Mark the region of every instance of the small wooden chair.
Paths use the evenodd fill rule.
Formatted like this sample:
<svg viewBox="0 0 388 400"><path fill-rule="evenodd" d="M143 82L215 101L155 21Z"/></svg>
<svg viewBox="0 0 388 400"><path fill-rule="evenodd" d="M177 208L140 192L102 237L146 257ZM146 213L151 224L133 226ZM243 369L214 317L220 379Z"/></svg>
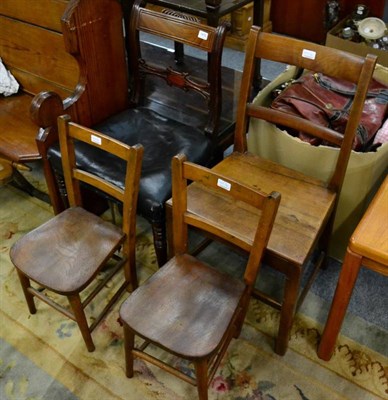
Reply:
<svg viewBox="0 0 388 400"><path fill-rule="evenodd" d="M200 400L207 399L207 388L231 339L238 336L242 326L255 280L260 266L261 258L268 241L280 200L280 195L274 192L268 195L239 183L198 165L185 161L185 156L179 155L174 157L172 165L173 181L173 213L175 256L171 259L139 288L130 295L120 308L120 318L124 325L126 364L126 376L133 377L133 357L142 358L197 386ZM226 242L237 243L244 239L233 236L233 220L227 217L223 219L211 220L187 211L187 180L194 181L195 186L201 188L207 194L202 205L206 207L208 201L218 203L221 208L232 208L242 217L252 218L256 226L255 233L250 245L248 262L242 279L237 279L210 267L187 253L188 237L188 226L193 226L201 229ZM190 361L194 364L196 373L195 380L144 351L149 342L177 356ZM139 348L134 348L134 338L136 334L145 340L145 344Z"/></svg>
<svg viewBox="0 0 388 400"><path fill-rule="evenodd" d="M268 266L282 273L285 277L283 298L279 300L255 289L254 295L280 311L279 329L275 349L276 353L283 355L287 350L290 332L295 314L326 256L338 202L354 138L360 119L368 88L376 62L376 56L361 57L343 51L283 36L261 32L259 28L254 26L249 33L238 109L233 153L215 166L212 170L251 187L259 188L264 191L275 190L282 194L282 199L264 259ZM251 91L254 74L255 64L257 59L264 59L296 66L302 69L313 71L352 82L357 88L349 114L349 118L344 135L301 118L251 102ZM333 174L326 183L306 174L300 173L285 166L260 157L247 151L247 127L251 118L257 118L312 135L339 147L337 162L333 166ZM188 193L189 211L203 218L211 218L216 214L220 220L234 214L230 211L220 212L216 203L202 207L203 193L196 188L189 188ZM241 243L241 248L245 249L253 238L256 227L254 223L248 219L236 218L233 227L233 235L239 237L243 231L250 240ZM300 293L302 272L310 261L316 265L306 285Z"/></svg>
<svg viewBox="0 0 388 400"><path fill-rule="evenodd" d="M32 315L36 310L33 297L37 297L75 321L79 326L88 350L93 351L95 347L91 337L91 332L128 286L138 287L135 260L136 208L143 150L140 145L131 147L90 129L71 123L68 115L58 118L63 167L70 207L41 226L28 233L14 244L10 251L10 257L17 270L27 303ZM74 149L74 141L80 141L97 148L106 160L116 157L120 158L123 170L126 171L125 188L117 187L115 182L109 182L76 167L76 157ZM122 229L83 209L80 191L80 182L103 191L123 204L123 214ZM103 310L89 327L85 314L84 309L114 275L122 268L124 269L124 281ZM69 309L54 301L46 295L42 288L67 297L71 307ZM81 300L80 293L90 287L89 293ZM105 276L101 279L95 279L103 269ZM36 287L31 286L30 280L36 283ZM91 283L96 280L94 287Z"/></svg>

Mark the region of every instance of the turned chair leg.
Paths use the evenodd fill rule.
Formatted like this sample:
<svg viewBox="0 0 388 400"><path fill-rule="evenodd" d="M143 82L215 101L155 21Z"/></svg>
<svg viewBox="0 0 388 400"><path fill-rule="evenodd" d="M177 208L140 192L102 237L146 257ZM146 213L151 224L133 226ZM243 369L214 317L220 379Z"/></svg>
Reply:
<svg viewBox="0 0 388 400"><path fill-rule="evenodd" d="M134 359L132 351L134 347L134 333L129 329L127 325L124 324L124 345L125 359L126 375L129 379L133 377L133 369Z"/></svg>
<svg viewBox="0 0 388 400"><path fill-rule="evenodd" d="M167 240L165 223L164 221L161 223L153 223L152 226L154 244L158 265L161 268L167 261Z"/></svg>
<svg viewBox="0 0 388 400"><path fill-rule="evenodd" d="M208 360L204 359L199 361L194 362L195 370L196 372L197 388L199 400L208 400Z"/></svg>
<svg viewBox="0 0 388 400"><path fill-rule="evenodd" d="M18 275L22 288L28 307L31 314L35 314L36 312L36 307L34 301L34 297L28 290L31 286L30 281L25 275L18 270L17 271Z"/></svg>
<svg viewBox="0 0 388 400"><path fill-rule="evenodd" d="M89 352L94 352L95 348L91 335L89 327L86 318L79 295L67 296L72 309L76 321L78 325L86 345Z"/></svg>

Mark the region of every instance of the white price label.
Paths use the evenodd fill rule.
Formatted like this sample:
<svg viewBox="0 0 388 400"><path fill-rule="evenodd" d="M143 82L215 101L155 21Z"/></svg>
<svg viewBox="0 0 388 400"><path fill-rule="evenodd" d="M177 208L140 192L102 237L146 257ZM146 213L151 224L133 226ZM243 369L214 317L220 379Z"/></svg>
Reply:
<svg viewBox="0 0 388 400"><path fill-rule="evenodd" d="M209 39L208 38L208 33L204 31L200 30L198 34L198 38L205 40Z"/></svg>
<svg viewBox="0 0 388 400"><path fill-rule="evenodd" d="M309 50L305 49L304 49L302 53L302 57L307 58L313 60L316 58L316 52L314 51Z"/></svg>
<svg viewBox="0 0 388 400"><path fill-rule="evenodd" d="M228 191L232 190L231 189L231 185L230 183L225 181L221 179L218 179L217 183L217 187L218 186Z"/></svg>
<svg viewBox="0 0 388 400"><path fill-rule="evenodd" d="M91 137L91 142L95 143L99 145L101 145L102 142L100 137L96 136L92 134Z"/></svg>

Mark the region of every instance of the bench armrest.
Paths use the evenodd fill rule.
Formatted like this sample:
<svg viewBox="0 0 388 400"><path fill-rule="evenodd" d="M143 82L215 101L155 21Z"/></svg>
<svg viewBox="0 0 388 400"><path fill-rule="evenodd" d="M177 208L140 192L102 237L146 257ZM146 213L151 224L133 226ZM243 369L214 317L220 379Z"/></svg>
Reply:
<svg viewBox="0 0 388 400"><path fill-rule="evenodd" d="M43 91L36 95L33 99L31 103L30 111L30 115L33 121L41 128L47 128L56 125L57 121L57 117L65 113L65 108L64 103L61 98L57 93L50 91Z"/></svg>

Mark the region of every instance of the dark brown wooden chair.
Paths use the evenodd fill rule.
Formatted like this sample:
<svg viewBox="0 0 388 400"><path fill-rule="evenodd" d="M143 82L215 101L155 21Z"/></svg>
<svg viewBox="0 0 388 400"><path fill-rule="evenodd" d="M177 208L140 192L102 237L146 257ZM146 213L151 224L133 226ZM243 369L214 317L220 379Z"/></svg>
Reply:
<svg viewBox="0 0 388 400"><path fill-rule="evenodd" d="M125 109L112 114L92 128L129 145L140 143L144 146L144 155L139 192L138 213L151 223L153 231L155 248L159 265L163 265L167 258L167 248L164 204L171 196L171 158L180 152L185 152L189 160L202 165L211 165L222 156L223 151L233 139L233 130L219 131L221 105L221 60L226 31L225 23L216 28L143 8L137 0L133 7L127 33L129 44L128 60L131 84L131 104ZM194 47L208 55L209 61L204 63L205 70L201 79L190 74L190 65L181 65L176 69L173 55L168 63L163 63L163 59L155 57L158 49L154 48L150 53L146 51L139 39L139 34L150 34ZM115 163L108 164L100 157L96 149L87 149L81 144L75 148L81 159L81 164L86 170L123 183L125 174L123 170ZM60 182L61 178L61 155L59 146L54 144L48 151L48 158ZM175 107L166 107L166 92L173 89L179 93L175 95L177 100ZM145 93L156 95L151 103ZM189 106L194 96L194 106Z"/></svg>
<svg viewBox="0 0 388 400"><path fill-rule="evenodd" d="M353 142L376 61L374 56L361 57L335 49L278 35L261 32L258 27L253 27L249 35L237 116L234 149L233 153L214 167L212 171L225 175L242 183L266 191L275 190L282 194L282 199L264 259L268 266L282 273L285 277L283 298L279 300L255 289L254 295L280 311L280 320L275 352L283 356L287 350L290 332L295 314L326 256L336 210ZM296 66L306 70L320 72L326 75L344 79L358 85L352 106L349 112L349 121L344 135L297 117L250 102L253 74L255 62L258 58L270 60ZM286 127L305 132L340 147L332 176L328 182L324 182L248 152L246 134L250 118L257 118ZM234 215L231 211L219 211L216 203L202 208L203 191L189 188L188 193L189 212L204 218L212 218L215 214L219 220ZM248 219L236 218L232 235L239 237L244 233L243 239L239 245L244 249L250 244L254 237L255 223ZM310 260L316 266L300 294L302 273Z"/></svg>
<svg viewBox="0 0 388 400"><path fill-rule="evenodd" d="M32 315L37 311L34 302L34 295L78 323L89 352L95 349L91 336L91 332L124 291L130 288L134 289L138 287L135 260L136 207L143 150L140 145L131 147L99 133L70 122L70 117L59 117L59 130L63 167L70 207L41 226L28 233L13 245L10 252L11 259L17 270L27 303ZM121 160L121 166L125 172L125 188L117 187L116 182L108 181L77 168L73 141L80 141L97 148L101 155L109 159L117 157ZM123 204L123 219L121 228L85 210L82 206L80 190L80 182L103 191ZM124 268L124 280L102 311L89 327L85 314L84 309L114 275ZM46 290L67 297L71 307L69 309L45 294ZM31 280L37 284L32 287ZM102 270L102 276L96 277ZM89 291L84 295L86 287Z"/></svg>
<svg viewBox="0 0 388 400"><path fill-rule="evenodd" d="M239 183L198 165L186 161L185 155L175 156L172 163L173 185L173 215L175 256L171 259L139 288L130 295L120 308L120 318L124 326L126 363L126 376L133 377L133 357L142 358L197 386L200 400L207 399L207 389L220 361L232 338L238 336L243 323L264 250L267 244L281 196L274 192L269 195ZM219 220L209 219L187 211L187 185L188 179L206 193L202 206L206 209L208 202L232 209L241 216L252 217L255 227L255 233L249 247L249 257L245 271L239 279L217 270L195 258L187 253L188 239L188 227L193 226L206 231L226 242L239 243L242 238L234 237L232 218L226 218ZM162 362L144 350L149 342L177 356L192 362L195 366L196 380ZM134 338L136 334L145 340L145 345L139 348L134 348Z"/></svg>

